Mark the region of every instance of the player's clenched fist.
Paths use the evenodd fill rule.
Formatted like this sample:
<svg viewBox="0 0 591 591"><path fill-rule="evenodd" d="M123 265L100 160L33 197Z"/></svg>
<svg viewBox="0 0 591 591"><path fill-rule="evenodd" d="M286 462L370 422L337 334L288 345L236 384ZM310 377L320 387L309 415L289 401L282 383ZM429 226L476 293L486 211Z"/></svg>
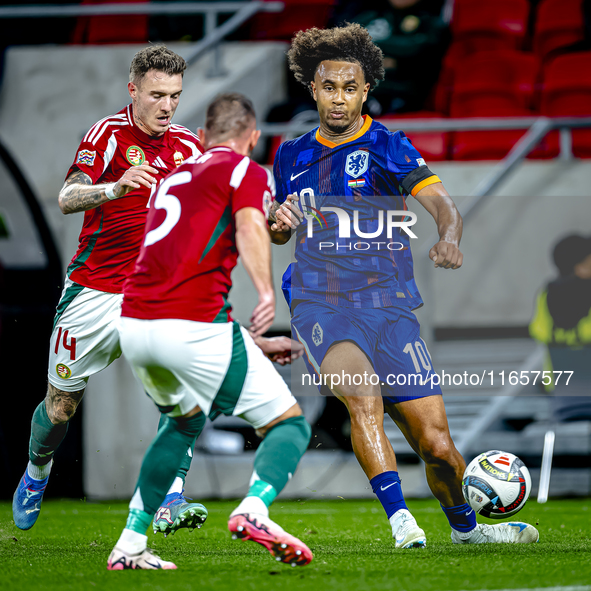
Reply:
<svg viewBox="0 0 591 591"><path fill-rule="evenodd" d="M275 221L271 227L271 230L282 232L288 231L291 229L295 229L301 222L303 215L298 205L299 197L295 194L289 194L283 204L274 201L274 207L271 211Z"/></svg>
<svg viewBox="0 0 591 591"><path fill-rule="evenodd" d="M157 175L159 171L151 166L146 162L140 165L133 166L127 170L119 180L114 185L112 189L115 198L119 198L123 197L133 190L143 186L150 189L152 185L156 184L157 180L153 175Z"/></svg>
<svg viewBox="0 0 591 591"><path fill-rule="evenodd" d="M271 338L259 337L254 341L267 357L272 361L281 365L290 364L303 355L304 347L299 342L284 336Z"/></svg>
<svg viewBox="0 0 591 591"><path fill-rule="evenodd" d="M251 324L249 330L253 338L259 337L269 329L273 322L275 314L275 298L274 294L271 290L270 292L259 294L258 304L253 311L251 318Z"/></svg>
<svg viewBox="0 0 591 591"><path fill-rule="evenodd" d="M429 256L434 263L436 268L441 267L448 269L457 269L461 267L463 262L463 255L457 245L446 241L440 241L432 247L429 253Z"/></svg>

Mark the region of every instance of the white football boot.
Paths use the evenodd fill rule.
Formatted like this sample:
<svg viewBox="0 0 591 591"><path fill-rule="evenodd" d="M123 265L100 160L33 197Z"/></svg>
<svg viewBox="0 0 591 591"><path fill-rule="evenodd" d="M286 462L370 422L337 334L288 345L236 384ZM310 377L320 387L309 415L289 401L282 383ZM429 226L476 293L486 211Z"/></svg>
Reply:
<svg viewBox="0 0 591 591"><path fill-rule="evenodd" d="M400 509L389 518L392 528L392 535L395 540L395 548L426 548L426 537L424 531L418 527L416 520L407 509Z"/></svg>
<svg viewBox="0 0 591 591"><path fill-rule="evenodd" d="M146 549L136 554L130 554L121 550L116 546L111 553L108 560L107 569L112 570L143 569L177 569L174 563L165 561L154 554L150 549Z"/></svg>
<svg viewBox="0 0 591 591"><path fill-rule="evenodd" d="M528 524L521 522L509 522L494 525L482 524L477 524L473 530L465 534L452 529L451 538L453 543L458 544L508 543L534 543L539 541L539 533L536 528Z"/></svg>

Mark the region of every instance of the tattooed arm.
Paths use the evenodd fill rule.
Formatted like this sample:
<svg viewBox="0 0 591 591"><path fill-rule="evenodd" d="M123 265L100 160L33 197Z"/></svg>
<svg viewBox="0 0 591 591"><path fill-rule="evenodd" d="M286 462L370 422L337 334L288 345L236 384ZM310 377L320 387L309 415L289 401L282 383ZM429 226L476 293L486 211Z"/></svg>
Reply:
<svg viewBox="0 0 591 591"><path fill-rule="evenodd" d="M268 228L271 242L278 245L282 245L286 243L290 240L292 234L291 229L295 229L302 219L302 215L296 203L299 199L297 194L290 194L282 205L274 200L269 213Z"/></svg>
<svg viewBox="0 0 591 591"><path fill-rule="evenodd" d="M99 206L110 200L106 192L110 184L93 185L91 178L80 170L75 170L67 179L59 194L58 201L62 213L67 214L90 210ZM151 167L147 163L138 166L134 166L127 170L118 182L114 183L112 190L114 196L110 199L115 199L123 197L133 190L143 186L150 188L157 181L151 174L158 174L158 170Z"/></svg>

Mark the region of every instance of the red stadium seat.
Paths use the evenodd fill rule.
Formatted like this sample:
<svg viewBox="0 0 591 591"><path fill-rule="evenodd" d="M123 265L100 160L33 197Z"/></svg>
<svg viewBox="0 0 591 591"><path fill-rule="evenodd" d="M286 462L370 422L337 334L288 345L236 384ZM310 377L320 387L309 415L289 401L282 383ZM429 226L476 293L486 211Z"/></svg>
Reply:
<svg viewBox="0 0 591 591"><path fill-rule="evenodd" d="M102 16L78 17L72 36L72 44L127 44L146 43L148 39L148 15L118 15L116 16ZM117 1L101 0L84 0L80 3L84 5L93 4L117 4ZM149 4L148 0L126 0L127 2Z"/></svg>
<svg viewBox="0 0 591 591"><path fill-rule="evenodd" d="M449 104L453 88L454 77L455 71L453 57L448 52L443 60L438 80L432 92L432 97L434 110L441 113L449 114Z"/></svg>
<svg viewBox="0 0 591 591"><path fill-rule="evenodd" d="M314 27L322 28L326 26L336 0L328 0L321 2L317 0L283 0L285 7L281 13L258 13L253 19L251 29L251 38L258 40L281 40L290 41L298 31Z"/></svg>
<svg viewBox="0 0 591 591"><path fill-rule="evenodd" d="M540 106L541 114L551 117L568 117L591 116L591 52L579 52L556 57L546 68ZM591 129L575 129L572 133L574 155L583 158L591 158ZM558 140L558 131L547 135L544 143L545 153L535 154L539 157L553 157L558 155L559 149Z"/></svg>
<svg viewBox="0 0 591 591"><path fill-rule="evenodd" d="M539 73L539 61L535 55L512 50L480 52L466 58L456 66L454 73L451 117L463 117L476 110L485 116L487 108L493 112L515 108L529 109L532 105Z"/></svg>
<svg viewBox="0 0 591 591"><path fill-rule="evenodd" d="M451 156L453 160L499 160L505 157L511 149L524 134L526 130L495 130L493 131L460 131L452 133L451 144Z"/></svg>
<svg viewBox="0 0 591 591"><path fill-rule="evenodd" d="M542 0L537 9L533 43L534 50L544 62L557 50L568 46L584 39L584 23L582 7L582 0Z"/></svg>
<svg viewBox="0 0 591 591"><path fill-rule="evenodd" d="M567 54L557 57L549 64L545 71L541 104L541 110L543 114L551 116L591 116L591 51Z"/></svg>
<svg viewBox="0 0 591 591"><path fill-rule="evenodd" d="M273 136L270 141L269 146L269 150L266 163L268 165L273 165L276 153L280 145L285 141L283 136Z"/></svg>
<svg viewBox="0 0 591 591"><path fill-rule="evenodd" d="M460 131L452 133L451 142L451 156L453 160L496 160L504 158L510 150L526 131L524 130L492 130L490 131ZM451 111L455 116L488 118L493 117L530 117L533 113L526 109L500 102L495 100L487 101L485 97L478 101L471 101L469 110L465 110L460 114L454 104L454 97L452 97Z"/></svg>
<svg viewBox="0 0 591 591"><path fill-rule="evenodd" d="M433 94L435 110L449 115L452 95L461 94L464 100L469 101L473 98L479 100L479 95L495 96L500 101L530 109L538 90L538 81L540 66L538 58L533 54L512 50L500 50L496 51L481 51L455 62L453 58L447 56L444 60L439 78ZM453 116L464 116L460 113ZM460 107L456 100L456 108Z"/></svg>
<svg viewBox="0 0 591 591"><path fill-rule="evenodd" d="M429 161L439 161L448 159L449 142L449 133L445 132L430 132L405 131L402 126L402 130L425 160ZM398 114L391 114L380 117L379 121L384 121L395 119L433 119L444 118L443 114L427 111L419 111L415 112Z"/></svg>
<svg viewBox="0 0 591 591"><path fill-rule="evenodd" d="M449 111L452 118L473 117L529 117L534 114L531 108L539 72L539 61L534 55L512 50L480 52L457 63L454 69ZM523 135L525 130L493 130L489 131L461 131L453 133L451 139L451 155L453 160L494 160L503 158Z"/></svg>
<svg viewBox="0 0 591 591"><path fill-rule="evenodd" d="M530 8L529 0L456 0L451 24L453 41L449 51L455 62L478 51L504 49L521 49L527 32L528 17Z"/></svg>

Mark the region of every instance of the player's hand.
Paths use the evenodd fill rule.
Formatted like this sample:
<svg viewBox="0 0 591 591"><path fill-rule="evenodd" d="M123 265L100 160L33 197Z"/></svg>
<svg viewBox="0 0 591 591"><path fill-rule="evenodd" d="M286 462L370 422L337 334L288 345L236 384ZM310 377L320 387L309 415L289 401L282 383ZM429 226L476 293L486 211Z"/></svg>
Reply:
<svg viewBox="0 0 591 591"><path fill-rule="evenodd" d="M284 203L278 204L272 211L275 220L270 229L274 231L285 232L294 229L300 224L303 218L303 214L298 206L299 198L296 194L289 194Z"/></svg>
<svg viewBox="0 0 591 591"><path fill-rule="evenodd" d="M429 257L434 263L435 268L440 267L447 269L457 269L461 267L463 262L463 255L456 244L444 241L440 241L432 247L429 253Z"/></svg>
<svg viewBox="0 0 591 591"><path fill-rule="evenodd" d="M255 308L251 317L251 324L249 330L253 338L255 339L263 334L269 329L273 322L275 313L275 296L273 292L269 292L268 294L259 294L259 300L257 305Z"/></svg>
<svg viewBox="0 0 591 591"><path fill-rule="evenodd" d="M149 189L157 183L157 179L151 175L157 175L160 171L150 166L148 162L143 163L143 164L129 168L117 182L113 188L113 192L117 198L123 197L133 190L143 186Z"/></svg>
<svg viewBox="0 0 591 591"><path fill-rule="evenodd" d="M290 364L303 355L304 349L303 345L297 341L284 336L270 338L260 337L255 340L256 343L270 360L281 365Z"/></svg>

